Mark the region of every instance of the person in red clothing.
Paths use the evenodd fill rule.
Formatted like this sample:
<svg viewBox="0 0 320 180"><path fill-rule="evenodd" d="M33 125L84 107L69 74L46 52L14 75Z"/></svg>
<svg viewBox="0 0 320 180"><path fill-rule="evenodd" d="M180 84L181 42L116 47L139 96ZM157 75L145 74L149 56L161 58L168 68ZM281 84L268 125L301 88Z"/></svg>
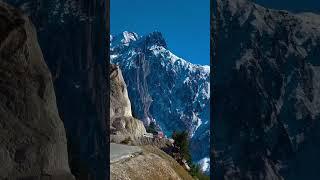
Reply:
<svg viewBox="0 0 320 180"><path fill-rule="evenodd" d="M158 139L159 138L163 138L164 137L164 133L162 131L158 131L157 134Z"/></svg>

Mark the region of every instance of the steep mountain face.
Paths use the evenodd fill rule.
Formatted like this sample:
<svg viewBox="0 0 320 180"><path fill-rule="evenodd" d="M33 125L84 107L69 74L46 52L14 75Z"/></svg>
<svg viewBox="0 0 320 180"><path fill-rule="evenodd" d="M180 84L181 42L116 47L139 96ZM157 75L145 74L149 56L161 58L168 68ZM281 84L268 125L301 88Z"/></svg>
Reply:
<svg viewBox="0 0 320 180"><path fill-rule="evenodd" d="M41 50L38 44L35 28L28 18L19 11L2 2L0 2L0 71L0 179L51 179L72 180L74 179L70 171L68 160L67 143L65 130L62 122L59 116L54 91L51 74L43 58Z"/></svg>
<svg viewBox="0 0 320 180"><path fill-rule="evenodd" d="M122 34L110 37L111 55L111 62L119 65L123 73L128 89L128 93L131 100L134 116L143 120L147 126L152 120L156 122L166 135L170 135L174 131L188 130L192 138L192 144L191 146L194 160L197 161L209 155L209 100L210 96L209 89L209 66L194 65L178 57L169 51L165 40L159 32L154 32L144 37L132 32L123 32Z"/></svg>
<svg viewBox="0 0 320 180"><path fill-rule="evenodd" d="M108 44L106 44L107 24L106 12L107 4L105 0L68 0L64 1L60 0L5 0L26 12L25 13L29 15L37 30L40 46L43 52L44 58L48 65L53 77L59 113L64 123L66 130L68 142L69 160L72 172L77 178L92 179L96 179L100 180L105 179L108 174L107 159L108 150L107 143L109 141L106 122L106 103L109 102L109 96L106 95L106 85L108 80L105 67L105 51Z"/></svg>
<svg viewBox="0 0 320 180"><path fill-rule="evenodd" d="M130 137L131 140L137 139L143 136L146 132L146 130L142 122L142 121L135 119L132 115L131 104L128 96L127 89L125 82L123 78L122 73L119 67L115 65L111 64L110 67L110 125L110 141L113 142L119 143Z"/></svg>
<svg viewBox="0 0 320 180"><path fill-rule="evenodd" d="M320 120L320 53L319 49L320 39L320 16L311 13L295 14L284 11L270 10L246 0L217 0L215 13L211 20L215 28L213 36L215 42L214 63L214 93L212 97L214 101L213 111L214 153L215 158L212 165L214 178L221 179L275 180L286 179L290 180L307 179L318 179L320 174L318 166L320 159Z"/></svg>

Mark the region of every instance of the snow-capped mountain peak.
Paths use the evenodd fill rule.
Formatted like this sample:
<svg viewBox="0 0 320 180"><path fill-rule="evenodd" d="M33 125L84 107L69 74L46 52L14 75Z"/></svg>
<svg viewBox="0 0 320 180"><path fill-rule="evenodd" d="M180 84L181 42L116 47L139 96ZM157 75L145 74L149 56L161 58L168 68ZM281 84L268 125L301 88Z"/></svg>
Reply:
<svg viewBox="0 0 320 180"><path fill-rule="evenodd" d="M138 34L134 32L131 32L125 31L121 33L114 36L112 35L110 35L110 44L111 48L115 48L117 46L129 46L130 43L136 41L140 38Z"/></svg>
<svg viewBox="0 0 320 180"><path fill-rule="evenodd" d="M156 124L159 125L163 132L169 137L173 131L181 131L185 130L189 132L192 143L196 142L197 145L191 147L202 147L191 149L194 161L197 162L204 158L209 156L209 132L210 123L209 119L210 89L210 67L193 64L170 51L163 35L159 32L153 32L145 36L139 36L135 33L123 33L127 38L123 36L115 36L111 41L112 44L110 53L111 62L120 66L127 85L129 97L132 103L133 114L139 119L144 120L144 124L148 124L150 120L155 120ZM129 40L123 43L122 39Z"/></svg>
<svg viewBox="0 0 320 180"><path fill-rule="evenodd" d="M145 41L145 46L149 48L150 47L154 45L161 46L165 48L167 48L167 44L161 32L156 31L154 32L153 32L145 36L144 43Z"/></svg>
<svg viewBox="0 0 320 180"><path fill-rule="evenodd" d="M137 41L135 40L139 39L139 37L136 33L132 32L130 32L126 31L122 33L124 38L120 41L124 44L128 44L132 41Z"/></svg>

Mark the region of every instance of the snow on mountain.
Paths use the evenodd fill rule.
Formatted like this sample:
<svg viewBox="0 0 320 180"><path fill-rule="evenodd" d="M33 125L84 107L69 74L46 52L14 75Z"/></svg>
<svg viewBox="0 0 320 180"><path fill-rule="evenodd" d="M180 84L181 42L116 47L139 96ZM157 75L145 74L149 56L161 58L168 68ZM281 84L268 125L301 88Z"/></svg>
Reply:
<svg viewBox="0 0 320 180"><path fill-rule="evenodd" d="M201 166L201 170L204 172L209 172L210 170L210 158L206 157L202 159L199 161L199 163Z"/></svg>
<svg viewBox="0 0 320 180"><path fill-rule="evenodd" d="M126 32L110 37L111 52L110 53L111 62L119 65L123 72L129 93L129 96L133 105L133 114L138 118L144 120L145 125L154 120L160 128L164 131L166 135L170 136L173 131L187 130L190 134L191 140L191 150L195 163L206 157L209 157L209 129L210 125L209 118L210 86L209 80L210 66L205 66L193 64L177 56L169 50L165 40L160 32L154 32L144 36L140 36L133 32ZM194 144L203 143L200 148L193 148Z"/></svg>

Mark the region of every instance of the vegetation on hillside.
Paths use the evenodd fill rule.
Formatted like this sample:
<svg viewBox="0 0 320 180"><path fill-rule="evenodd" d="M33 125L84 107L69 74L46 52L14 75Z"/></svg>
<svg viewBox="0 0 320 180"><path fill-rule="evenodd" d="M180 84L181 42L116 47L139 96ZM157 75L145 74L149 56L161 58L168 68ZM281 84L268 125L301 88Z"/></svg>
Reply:
<svg viewBox="0 0 320 180"><path fill-rule="evenodd" d="M146 129L146 130L148 133L157 134L157 128L155 123L153 122L151 122L147 128Z"/></svg>
<svg viewBox="0 0 320 180"><path fill-rule="evenodd" d="M194 177L198 178L200 180L210 180L210 177L202 172L201 169L200 165L196 164L191 164L191 165L190 169L191 168L189 173L190 173L191 176Z"/></svg>
<svg viewBox="0 0 320 180"><path fill-rule="evenodd" d="M189 136L187 131L183 131L181 132L173 132L172 137L174 140L174 144L178 149L178 150L181 160L184 159L189 163L191 163L191 157L189 149Z"/></svg>
<svg viewBox="0 0 320 180"><path fill-rule="evenodd" d="M197 164L192 163L192 160L191 155L189 149L189 136L187 131L184 131L180 132L173 132L172 137L174 140L174 146L176 147L177 153L178 154L174 153L174 157L181 165L184 158L190 166L190 170L189 172L191 176L200 180L208 180L211 178L210 177L204 174L201 170L200 166Z"/></svg>

